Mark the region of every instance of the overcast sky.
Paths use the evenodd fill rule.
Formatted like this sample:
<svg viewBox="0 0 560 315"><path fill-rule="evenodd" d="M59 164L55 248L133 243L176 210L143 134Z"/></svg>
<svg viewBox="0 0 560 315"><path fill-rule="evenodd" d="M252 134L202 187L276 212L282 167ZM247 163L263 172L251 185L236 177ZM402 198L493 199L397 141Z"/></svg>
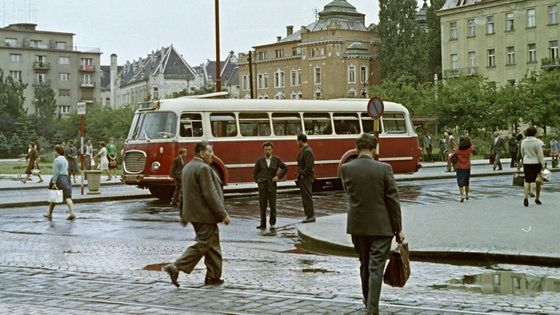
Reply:
<svg viewBox="0 0 560 315"><path fill-rule="evenodd" d="M1 17L3 25L20 22L32 22L38 24L38 30L60 31L74 33L74 45L80 47L98 47L102 52L101 63L108 66L111 53L117 53L119 66L126 61L144 57L153 50L173 44L191 66L199 65L207 59L215 60L214 17L214 0L19 0L0 0ZM220 0L220 14L221 56L222 61L231 49L236 53L248 51L252 46L276 42L276 36L286 36L286 25L294 25L294 30L314 22L314 9L321 11L330 0ZM348 0L360 12L366 14L366 25L378 22L379 9L377 0Z"/></svg>

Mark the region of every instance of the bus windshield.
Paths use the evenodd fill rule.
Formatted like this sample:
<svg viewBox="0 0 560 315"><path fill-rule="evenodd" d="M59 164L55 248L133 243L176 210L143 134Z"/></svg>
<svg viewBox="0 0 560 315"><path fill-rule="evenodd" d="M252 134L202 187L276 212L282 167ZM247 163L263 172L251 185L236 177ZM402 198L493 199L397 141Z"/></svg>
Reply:
<svg viewBox="0 0 560 315"><path fill-rule="evenodd" d="M175 113L169 112L149 112L144 115L143 119L140 119L138 131L139 132L133 132L131 139L147 140L156 139L165 139L174 138L176 134L177 124L177 117Z"/></svg>

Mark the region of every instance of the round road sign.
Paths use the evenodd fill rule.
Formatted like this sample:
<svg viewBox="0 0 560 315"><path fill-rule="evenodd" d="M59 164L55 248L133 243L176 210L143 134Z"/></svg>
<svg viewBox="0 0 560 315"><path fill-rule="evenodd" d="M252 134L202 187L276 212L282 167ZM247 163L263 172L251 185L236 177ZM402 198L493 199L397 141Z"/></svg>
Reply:
<svg viewBox="0 0 560 315"><path fill-rule="evenodd" d="M367 107L367 111L369 116L374 119L379 119L383 113L384 111L384 106L383 102L379 96L375 96L369 100Z"/></svg>

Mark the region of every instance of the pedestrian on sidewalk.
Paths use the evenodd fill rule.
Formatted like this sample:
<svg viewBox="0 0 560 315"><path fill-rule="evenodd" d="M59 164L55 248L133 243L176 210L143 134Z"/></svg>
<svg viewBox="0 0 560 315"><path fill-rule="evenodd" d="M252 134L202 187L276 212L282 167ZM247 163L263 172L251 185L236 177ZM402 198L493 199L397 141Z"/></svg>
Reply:
<svg viewBox="0 0 560 315"><path fill-rule="evenodd" d="M117 149L114 143L114 141L113 137L110 137L107 145L106 146L108 162L108 168L107 173L108 171L109 180L111 180L113 176L114 172L116 172L117 166ZM116 173L115 176L116 178Z"/></svg>
<svg viewBox="0 0 560 315"><path fill-rule="evenodd" d="M493 136L491 143L491 154L495 156L494 157L493 170L496 171L496 169L501 172L502 168L502 165L500 160L501 158L502 150L505 150L505 147L503 139L499 136L499 131L494 131Z"/></svg>
<svg viewBox="0 0 560 315"><path fill-rule="evenodd" d="M398 192L392 170L390 165L373 159L378 140L374 135L364 134L357 139L356 145L358 152L358 158L343 165L341 171L343 186L349 198L349 209L347 219L347 233L351 235L352 241L360 260L360 272L363 296L363 300L369 314L379 314L379 304L384 268L390 251L392 236L396 237L397 241L402 242L405 238L402 230L401 211Z"/></svg>
<svg viewBox="0 0 560 315"><path fill-rule="evenodd" d="M266 228L266 216L267 204L270 208L270 218L269 220L271 232L275 230L276 218L276 206L277 182L285 176L288 170L287 165L278 157L272 155L273 151L273 146L271 142L268 141L263 144L264 156L258 159L255 163L253 175L254 180L257 182L259 195L260 217L260 224L256 229L265 230Z"/></svg>
<svg viewBox="0 0 560 315"><path fill-rule="evenodd" d="M222 271L222 257L219 236L218 223L222 222L227 226L230 222L230 218L225 208L221 181L215 171L210 167L212 163L214 154L213 149L207 142L203 141L196 144L194 158L183 168L182 177L183 204L180 213L180 222L184 226L191 221L196 234L196 244L191 246L173 263L167 265L163 268L170 276L172 284L179 288L178 278L180 270L189 275L203 256L207 270L205 281L205 285L218 285L225 281L221 279Z"/></svg>
<svg viewBox="0 0 560 315"><path fill-rule="evenodd" d="M469 201L469 187L471 167L471 155L474 149L470 139L468 136L462 136L459 140L459 144L458 148L454 150L450 157L452 160L456 155L457 159L455 164L456 176L460 194L460 202L464 202L465 199Z"/></svg>
<svg viewBox="0 0 560 315"><path fill-rule="evenodd" d="M450 154L457 148L457 142L453 135L453 131L449 131L447 132L448 136L447 142L446 144L445 155L447 163L446 170L448 172L452 172L452 166L453 166L449 158Z"/></svg>
<svg viewBox="0 0 560 315"><path fill-rule="evenodd" d="M105 171L107 175L107 177L106 181L110 181L111 179L111 174L109 170L109 161L107 157L107 151L106 146L104 142L101 142L99 145L100 149L96 155L95 156L95 157L99 157L99 163L98 168L101 172Z"/></svg>
<svg viewBox="0 0 560 315"><path fill-rule="evenodd" d="M175 187L172 199L170 203L171 206L177 206L181 205L182 195L182 187L181 182L182 172L186 159L187 153L187 149L182 146L179 150L179 154L173 161L170 170L170 176L174 182L174 187Z"/></svg>
<svg viewBox="0 0 560 315"><path fill-rule="evenodd" d="M556 138L554 136L550 142L550 154L552 161L551 160L552 168L556 168L558 167L559 149L559 144L557 139Z"/></svg>
<svg viewBox="0 0 560 315"><path fill-rule="evenodd" d="M75 218L74 205L72 199L72 188L69 176L68 175L68 162L64 156L64 151L63 147L57 145L54 149L54 154L55 158L53 161L52 172L52 176L51 180L49 184L49 189L61 189L63 193L63 199L66 203L68 207L68 215L67 220L74 220ZM50 220L52 219L52 214L54 209L56 205L55 203L49 203L48 213L44 214L43 216Z"/></svg>
<svg viewBox="0 0 560 315"><path fill-rule="evenodd" d="M70 140L67 141L67 145L65 149L65 157L67 160L69 165L68 172L69 172L69 176L73 178L73 182L76 183L76 176L78 172L77 161L77 149L74 144L74 141L70 139Z"/></svg>
<svg viewBox="0 0 560 315"><path fill-rule="evenodd" d="M445 155L446 149L446 144L448 136L446 131L444 133L440 139L439 140L439 155L440 161L444 162L448 160L447 159Z"/></svg>
<svg viewBox="0 0 560 315"><path fill-rule="evenodd" d="M300 189L304 213L306 217L301 223L308 223L315 222L314 208L312 196L312 185L315 178L314 167L314 154L307 142L307 136L303 133L298 135L297 140L299 151L297 159L297 163L296 182Z"/></svg>
<svg viewBox="0 0 560 315"><path fill-rule="evenodd" d="M426 160L430 162L433 162L432 150L433 150L432 140L431 137L427 131L425 131L424 134L422 141L423 141L423 146L426 152Z"/></svg>
<svg viewBox="0 0 560 315"><path fill-rule="evenodd" d="M528 200L531 188L531 183L535 183L535 202L537 205L541 205L540 196L542 182L536 181L537 177L545 167L545 163L543 150L544 144L540 139L536 138L537 131L535 127L530 127L526 129L526 138L521 141L521 153L523 157L523 167L525 179L524 188L524 198L523 203L526 208L529 205Z"/></svg>
<svg viewBox="0 0 560 315"><path fill-rule="evenodd" d="M508 146L509 152L511 156L510 168L515 168L517 165L518 147L517 135L516 132L513 132L511 137L508 140Z"/></svg>
<svg viewBox="0 0 560 315"><path fill-rule="evenodd" d="M25 171L26 177L21 181L24 183L31 179L32 175L34 175L38 177L39 178L38 183L42 183L44 181L43 180L40 174L40 170L38 160L39 157L36 145L32 142L29 142L28 147L28 153L26 157L27 162L28 160L28 165Z"/></svg>

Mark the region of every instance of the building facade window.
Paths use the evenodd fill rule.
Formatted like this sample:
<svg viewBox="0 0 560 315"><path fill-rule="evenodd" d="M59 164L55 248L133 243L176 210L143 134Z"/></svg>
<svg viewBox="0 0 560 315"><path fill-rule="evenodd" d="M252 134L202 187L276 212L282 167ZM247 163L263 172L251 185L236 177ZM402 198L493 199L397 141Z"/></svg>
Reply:
<svg viewBox="0 0 560 315"><path fill-rule="evenodd" d="M300 56L302 54L301 51L301 47L292 47L292 56Z"/></svg>
<svg viewBox="0 0 560 315"><path fill-rule="evenodd" d="M494 29L494 16L487 16L486 23L486 33L489 34L494 34L495 30Z"/></svg>
<svg viewBox="0 0 560 315"><path fill-rule="evenodd" d="M261 73L256 77L258 78L257 83L257 88L260 89L268 89L268 74L266 73Z"/></svg>
<svg viewBox="0 0 560 315"><path fill-rule="evenodd" d="M453 72L457 72L459 68L459 62L458 55L456 54L451 54L450 57L451 65L451 69Z"/></svg>
<svg viewBox="0 0 560 315"><path fill-rule="evenodd" d="M86 85L89 86L93 85L92 76L91 74L83 74L80 81L82 85Z"/></svg>
<svg viewBox="0 0 560 315"><path fill-rule="evenodd" d="M22 71L10 71L9 74L12 79L17 81L21 81L22 79Z"/></svg>
<svg viewBox="0 0 560 315"><path fill-rule="evenodd" d="M66 48L66 42L56 42L55 44L55 48L61 50L65 50Z"/></svg>
<svg viewBox="0 0 560 315"><path fill-rule="evenodd" d="M531 63L536 63L537 61L537 57L536 44L534 43L530 44L528 44L528 62Z"/></svg>
<svg viewBox="0 0 560 315"><path fill-rule="evenodd" d="M275 73L275 88L283 88L285 84L285 75L284 71L278 70Z"/></svg>
<svg viewBox="0 0 560 315"><path fill-rule="evenodd" d="M506 18L505 23L505 30L506 32L510 32L514 30L514 13L512 12L507 12L505 16Z"/></svg>
<svg viewBox="0 0 560 315"><path fill-rule="evenodd" d="M257 55L257 60L266 60L267 58L267 56L266 51L259 51Z"/></svg>
<svg viewBox="0 0 560 315"><path fill-rule="evenodd" d="M70 57L62 56L61 56L59 58L59 64L62 65L66 65L70 64Z"/></svg>
<svg viewBox="0 0 560 315"><path fill-rule="evenodd" d="M527 10L527 27L529 28L536 27L536 12L534 8L532 8Z"/></svg>
<svg viewBox="0 0 560 315"><path fill-rule="evenodd" d="M455 21L451 22L450 21L449 27L449 31L450 31L449 35L449 39L451 40L455 40L458 38L457 27L457 22Z"/></svg>
<svg viewBox="0 0 560 315"><path fill-rule="evenodd" d="M59 77L60 81L69 81L70 79L70 73L61 72L60 74L59 72Z"/></svg>
<svg viewBox="0 0 560 315"><path fill-rule="evenodd" d="M495 57L495 50L493 49L488 49L487 52L487 57L488 61L487 66L491 68L495 67L496 66Z"/></svg>
<svg viewBox="0 0 560 315"><path fill-rule="evenodd" d="M559 53L558 40L552 40L554 41L549 41L549 56L552 61L554 61L558 60L559 56Z"/></svg>
<svg viewBox="0 0 560 315"><path fill-rule="evenodd" d="M506 48L507 52L507 65L515 65L515 48L512 46L510 46Z"/></svg>
<svg viewBox="0 0 560 315"><path fill-rule="evenodd" d="M549 25L553 25L558 24L558 5L552 5L548 7L548 23Z"/></svg>
<svg viewBox="0 0 560 315"><path fill-rule="evenodd" d="M43 47L42 46L41 40L30 40L29 45L31 46L29 47L36 48L45 48Z"/></svg>
<svg viewBox="0 0 560 315"><path fill-rule="evenodd" d="M312 48L310 52L311 56L309 57L323 57L324 55L324 48L322 47L318 47L316 48Z"/></svg>
<svg viewBox="0 0 560 315"><path fill-rule="evenodd" d="M318 90L315 90L314 95L314 99L320 99L322 98L322 94L320 89L316 89Z"/></svg>
<svg viewBox="0 0 560 315"><path fill-rule="evenodd" d="M21 63L22 61L22 55L20 54L10 54L10 61L13 63Z"/></svg>
<svg viewBox="0 0 560 315"><path fill-rule="evenodd" d="M46 74L40 73L38 74L36 74L36 83L45 83L47 82L47 78Z"/></svg>
<svg viewBox="0 0 560 315"><path fill-rule="evenodd" d="M360 82L361 84L365 84L368 83L368 67L366 66L361 66L360 71Z"/></svg>
<svg viewBox="0 0 560 315"><path fill-rule="evenodd" d="M468 74L471 75L476 74L476 53L473 51L469 52L468 53Z"/></svg>
<svg viewBox="0 0 560 315"><path fill-rule="evenodd" d="M66 114L70 113L70 106L68 105L61 105L60 104L59 109L60 114Z"/></svg>
<svg viewBox="0 0 560 315"><path fill-rule="evenodd" d="M10 47L16 47L17 45L17 39L15 38L5 38L4 43L5 41L5 46Z"/></svg>
<svg viewBox="0 0 560 315"><path fill-rule="evenodd" d="M70 97L70 89L59 89L59 97Z"/></svg>
<svg viewBox="0 0 560 315"><path fill-rule="evenodd" d="M301 85L301 80L302 70L300 69L296 69L298 70L291 70L291 85L293 86L297 86Z"/></svg>
<svg viewBox="0 0 560 315"><path fill-rule="evenodd" d="M276 49L275 52L275 56L276 58L280 58L284 57L284 50L282 49Z"/></svg>
<svg viewBox="0 0 560 315"><path fill-rule="evenodd" d="M157 87L153 87L153 98L154 100L158 100L159 98L159 88Z"/></svg>
<svg viewBox="0 0 560 315"><path fill-rule="evenodd" d="M356 82L356 67L352 65L348 67L348 83L351 84L355 84Z"/></svg>
<svg viewBox="0 0 560 315"><path fill-rule="evenodd" d="M314 69L314 84L319 85L321 84L321 68L318 67Z"/></svg>
<svg viewBox="0 0 560 315"><path fill-rule="evenodd" d="M467 37L475 37L476 35L476 26L475 21L474 19L471 19L467 20Z"/></svg>
<svg viewBox="0 0 560 315"><path fill-rule="evenodd" d="M243 75L242 78L242 90L246 91L249 90L249 76L247 75Z"/></svg>

